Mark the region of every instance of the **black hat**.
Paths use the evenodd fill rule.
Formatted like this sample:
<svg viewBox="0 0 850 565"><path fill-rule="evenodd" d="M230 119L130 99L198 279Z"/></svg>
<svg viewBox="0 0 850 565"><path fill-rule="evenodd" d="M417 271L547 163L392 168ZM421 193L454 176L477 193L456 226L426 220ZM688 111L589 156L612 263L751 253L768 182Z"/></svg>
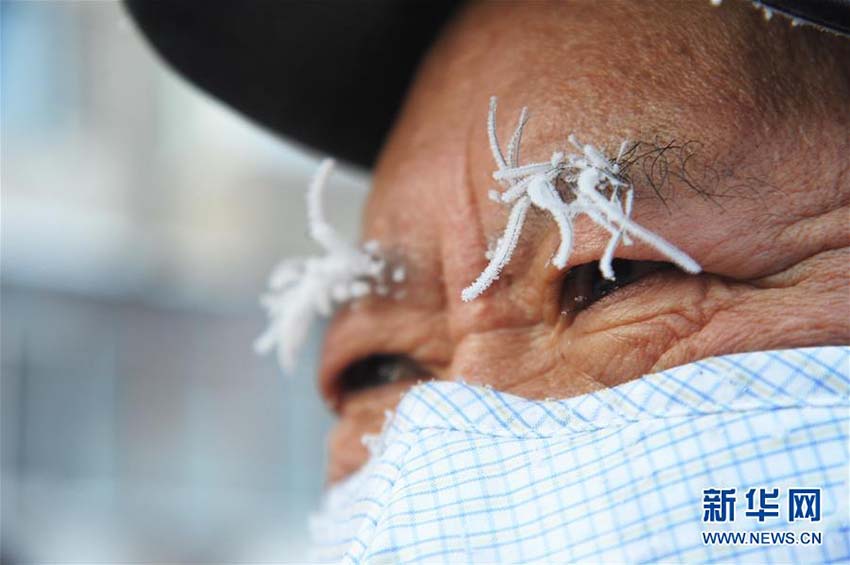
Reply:
<svg viewBox="0 0 850 565"><path fill-rule="evenodd" d="M288 138L356 164L371 167L397 113L419 61L460 0L126 0L129 11L157 51L182 74L201 87L255 121ZM765 0L755 3L833 32L850 35L850 0Z"/></svg>
<svg viewBox="0 0 850 565"><path fill-rule="evenodd" d="M129 11L159 54L189 80L258 123L286 137L358 165L371 166L396 115L420 59L456 5L458 0L289 1L285 0L127 0Z"/></svg>

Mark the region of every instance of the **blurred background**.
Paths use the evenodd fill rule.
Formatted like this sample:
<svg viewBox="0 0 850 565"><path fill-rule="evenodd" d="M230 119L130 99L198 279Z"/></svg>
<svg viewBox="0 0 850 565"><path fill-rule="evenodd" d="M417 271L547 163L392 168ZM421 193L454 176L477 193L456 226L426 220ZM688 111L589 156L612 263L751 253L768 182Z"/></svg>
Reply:
<svg viewBox="0 0 850 565"><path fill-rule="evenodd" d="M0 7L2 62L0 126L0 243L2 331L2 556L4 562L197 562L299 561L306 555L308 513L317 506L323 482L325 436L332 420L316 393L313 374L321 332L315 332L295 376L282 375L272 359L254 356L251 343L266 325L257 300L272 267L281 257L315 252L306 234L303 194L317 158L266 134L173 75L148 49L117 1L2 1ZM368 179L361 171L344 170L334 175L328 190L330 219L354 239Z"/></svg>

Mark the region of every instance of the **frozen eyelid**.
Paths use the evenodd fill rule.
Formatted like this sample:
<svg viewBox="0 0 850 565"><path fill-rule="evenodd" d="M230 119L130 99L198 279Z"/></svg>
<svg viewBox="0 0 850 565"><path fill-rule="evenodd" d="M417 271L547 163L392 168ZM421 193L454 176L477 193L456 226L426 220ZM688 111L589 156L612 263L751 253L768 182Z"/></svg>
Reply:
<svg viewBox="0 0 850 565"><path fill-rule="evenodd" d="M326 159L320 165L307 191L307 211L310 237L324 249L324 255L284 260L272 273L268 292L260 299L269 316L269 328L255 341L254 348L260 354L276 349L279 362L283 369L292 372L299 352L316 317L329 317L336 307L374 292L380 296L388 294L385 282L387 262L381 257L379 243L371 240L358 247L344 240L326 220L322 204L323 191L334 166L333 160ZM390 274L394 283L404 280L404 269L399 266Z"/></svg>
<svg viewBox="0 0 850 565"><path fill-rule="evenodd" d="M551 261L556 268L563 269L568 263L573 247L573 221L582 214L609 232L610 238L599 264L600 271L605 279L614 280L613 259L618 244L631 245L633 237L654 248L688 273L698 273L702 268L691 257L661 237L631 220L634 189L619 176L619 161L627 149L627 140L621 143L617 157L613 163L597 148L589 144L581 144L573 133L568 136L569 143L581 153L568 155L556 150L549 161L522 165L517 162L522 134L527 121L527 110L523 107L517 127L508 146L508 159L503 155L496 134L496 97L491 97L487 127L490 149L497 167L492 176L504 186L500 200L502 204L513 204L504 232L492 254L488 254L489 263L475 281L461 292L462 301L468 302L478 297L494 283L510 260L519 240L528 208L533 206L550 214L558 227L561 241ZM571 198L568 202L553 186L559 180L564 183Z"/></svg>

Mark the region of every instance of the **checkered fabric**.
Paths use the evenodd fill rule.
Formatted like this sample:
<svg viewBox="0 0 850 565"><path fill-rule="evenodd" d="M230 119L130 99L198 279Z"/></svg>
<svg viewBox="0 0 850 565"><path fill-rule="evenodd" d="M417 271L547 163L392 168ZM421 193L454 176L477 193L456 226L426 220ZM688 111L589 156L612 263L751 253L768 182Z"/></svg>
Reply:
<svg viewBox="0 0 850 565"><path fill-rule="evenodd" d="M371 461L359 472L328 492L325 505L312 524L319 560L353 563L414 562L456 563L483 562L515 563L684 562L850 562L850 508L848 504L848 468L850 421L850 347L823 347L738 354L708 359L637 379L613 388L559 401L533 401L463 383L431 382L415 387L404 397L382 435ZM798 541L802 533L820 532L822 543L768 545L749 543L705 544L702 533L704 532L794 532ZM788 495L791 488L821 488L820 519L790 519ZM706 522L706 489L734 489L734 518L723 521ZM750 488L779 489L777 517L747 516Z"/></svg>

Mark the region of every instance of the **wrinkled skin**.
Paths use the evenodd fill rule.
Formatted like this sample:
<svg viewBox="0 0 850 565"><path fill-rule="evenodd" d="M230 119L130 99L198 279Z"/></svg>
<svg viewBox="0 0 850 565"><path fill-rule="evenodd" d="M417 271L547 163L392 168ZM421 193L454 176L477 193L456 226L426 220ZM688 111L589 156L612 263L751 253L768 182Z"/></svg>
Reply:
<svg viewBox="0 0 850 565"><path fill-rule="evenodd" d="M706 2L490 3L467 6L443 33L422 66L377 167L365 216L364 239L375 239L405 257L408 275L403 299L369 299L339 312L326 338L321 375L323 392L341 415L330 440L332 482L357 469L367 458L359 437L377 429L413 379L345 394L334 381L350 363L374 353L404 353L439 379L460 377L528 398L569 397L710 356L746 351L850 343L850 294L847 271L850 236L850 41L811 29L793 28L781 17L767 21L746 2L728 1L716 9ZM565 272L548 264L560 240L554 223L543 212L533 211L513 259L500 280L476 301L462 303L459 293L483 270L488 242L503 230L508 209L488 200L494 166L488 148L485 126L489 95L500 96L498 136L507 141L522 105L530 106L531 115L522 147L521 163L548 159L554 149L566 150L569 132L615 155L621 140L698 141L684 170L698 180L693 187L670 175L658 199L646 178L636 174L634 219L680 247L703 265L704 273L694 276L673 269L649 275L576 312L561 299L568 270L601 257L608 235L584 217L576 223L576 247ZM664 261L656 251L639 243L617 249L617 258Z"/></svg>

